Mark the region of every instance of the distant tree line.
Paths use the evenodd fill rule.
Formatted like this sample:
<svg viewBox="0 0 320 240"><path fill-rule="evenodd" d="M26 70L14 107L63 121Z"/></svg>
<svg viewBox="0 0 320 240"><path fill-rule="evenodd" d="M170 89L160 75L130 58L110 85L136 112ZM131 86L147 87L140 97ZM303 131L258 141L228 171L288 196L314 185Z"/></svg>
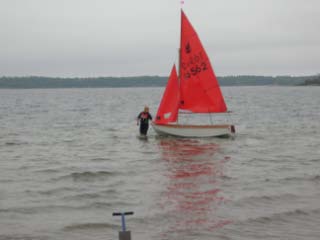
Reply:
<svg viewBox="0 0 320 240"><path fill-rule="evenodd" d="M303 85L309 85L320 86L320 74L318 74L318 75L306 80Z"/></svg>
<svg viewBox="0 0 320 240"><path fill-rule="evenodd" d="M166 85L168 77L156 76L119 77L108 77L86 78L58 78L52 77L30 76L25 77L0 77L0 88L15 89L42 88L102 88L125 87L162 87ZM274 85L304 85L308 79L308 81L315 79L316 76L303 76L299 77L285 76L275 76L277 77L266 76L240 75L242 76L230 76L218 77L218 80L221 86L251 86ZM319 80L319 75L317 79Z"/></svg>
<svg viewBox="0 0 320 240"><path fill-rule="evenodd" d="M152 76L126 77L108 77L86 78L59 78L49 77L31 76L26 77L0 77L0 88L97 88L128 87L148 87L161 86L165 85L166 77Z"/></svg>
<svg viewBox="0 0 320 240"><path fill-rule="evenodd" d="M274 85L284 85L291 86L303 84L305 80L311 78L308 76L309 77L303 76L277 76L275 77L271 76L267 76L245 75L240 75L238 76L234 76L218 77L219 82L224 86L253 86Z"/></svg>

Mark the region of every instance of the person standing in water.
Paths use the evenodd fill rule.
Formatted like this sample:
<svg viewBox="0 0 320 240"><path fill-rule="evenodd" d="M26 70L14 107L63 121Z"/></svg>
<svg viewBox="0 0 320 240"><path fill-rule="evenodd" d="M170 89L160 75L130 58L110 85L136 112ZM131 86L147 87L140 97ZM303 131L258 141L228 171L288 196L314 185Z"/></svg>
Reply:
<svg viewBox="0 0 320 240"><path fill-rule="evenodd" d="M140 134L146 136L149 126L149 120L152 120L152 117L150 113L149 114L149 109L146 105L144 108L144 111L139 113L139 115L137 117L137 124L138 126L140 121Z"/></svg>

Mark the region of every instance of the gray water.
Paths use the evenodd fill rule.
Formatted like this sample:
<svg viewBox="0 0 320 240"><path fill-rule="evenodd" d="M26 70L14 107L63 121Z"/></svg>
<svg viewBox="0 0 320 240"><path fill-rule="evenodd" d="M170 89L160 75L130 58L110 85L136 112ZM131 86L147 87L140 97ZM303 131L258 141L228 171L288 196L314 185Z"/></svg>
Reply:
<svg viewBox="0 0 320 240"><path fill-rule="evenodd" d="M223 91L228 106L233 112L230 117L236 126L237 134L234 139L190 139L158 138L152 128L146 141L137 137L136 115L148 103L154 116L163 88L14 90L0 90L0 239L69 239L117 239L121 224L119 217L112 217L112 211L135 211L134 215L127 218L127 226L132 232L132 238L137 240L162 239L244 239L303 239L307 240L320 239L320 87L224 87Z"/></svg>

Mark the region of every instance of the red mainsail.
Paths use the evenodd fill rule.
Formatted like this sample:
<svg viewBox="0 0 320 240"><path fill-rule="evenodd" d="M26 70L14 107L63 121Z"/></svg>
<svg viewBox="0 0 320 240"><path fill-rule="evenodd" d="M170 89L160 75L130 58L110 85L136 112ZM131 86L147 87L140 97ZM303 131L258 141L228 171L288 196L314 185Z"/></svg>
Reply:
<svg viewBox="0 0 320 240"><path fill-rule="evenodd" d="M170 122L174 122L177 121L178 114L179 100L179 85L177 73L175 65L173 67L164 93L159 107L156 116L155 123L158 124L166 124Z"/></svg>
<svg viewBox="0 0 320 240"><path fill-rule="evenodd" d="M181 11L181 31L180 54L180 109L188 110L195 113L203 113L226 112L227 108L217 80L208 57L196 32L191 24L182 10Z"/></svg>

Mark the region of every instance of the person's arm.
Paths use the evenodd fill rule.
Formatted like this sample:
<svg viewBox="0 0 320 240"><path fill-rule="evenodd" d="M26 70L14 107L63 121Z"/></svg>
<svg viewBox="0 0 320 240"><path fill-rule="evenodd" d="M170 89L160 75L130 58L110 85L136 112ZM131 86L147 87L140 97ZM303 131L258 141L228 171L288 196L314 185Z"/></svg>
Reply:
<svg viewBox="0 0 320 240"><path fill-rule="evenodd" d="M149 114L148 118L151 120L152 120L152 116L149 112L148 116Z"/></svg>
<svg viewBox="0 0 320 240"><path fill-rule="evenodd" d="M137 119L137 125L139 125L139 121L141 117L141 113L137 116L136 121Z"/></svg>

